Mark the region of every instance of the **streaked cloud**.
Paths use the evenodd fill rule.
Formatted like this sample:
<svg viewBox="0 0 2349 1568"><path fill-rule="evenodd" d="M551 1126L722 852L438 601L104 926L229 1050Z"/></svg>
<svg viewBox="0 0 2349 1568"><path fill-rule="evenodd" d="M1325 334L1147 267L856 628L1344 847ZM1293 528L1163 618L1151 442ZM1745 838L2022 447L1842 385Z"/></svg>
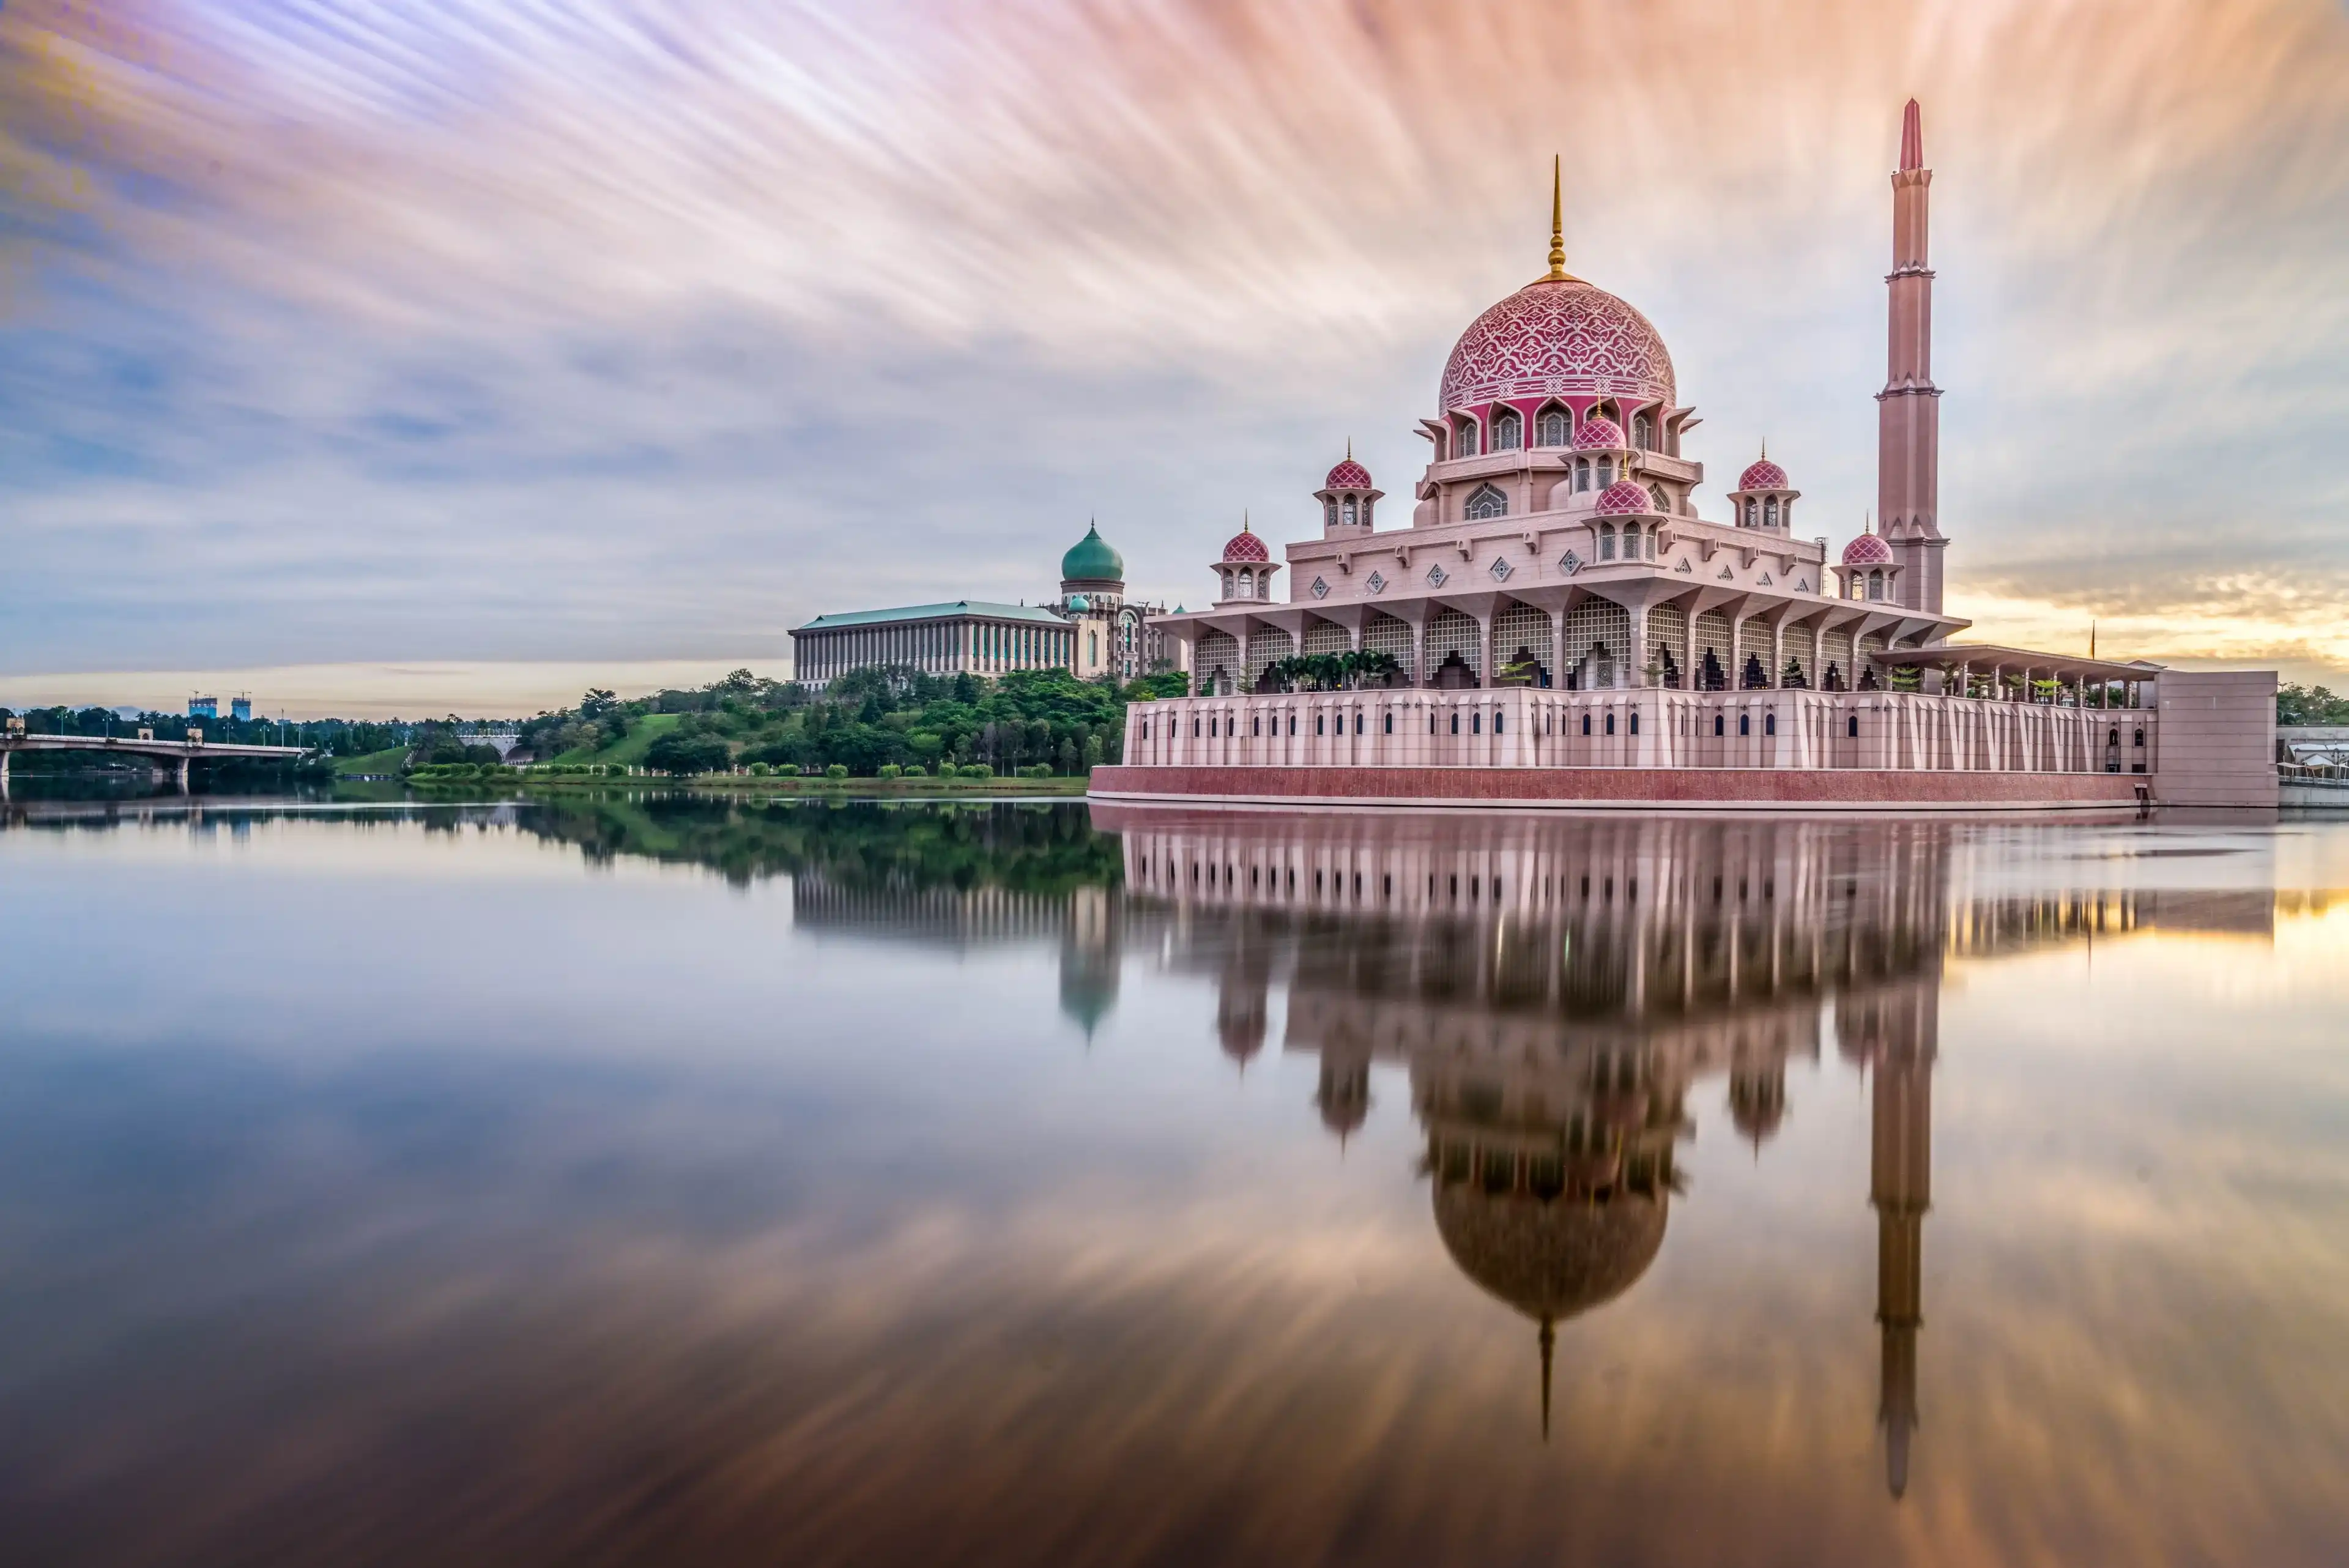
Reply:
<svg viewBox="0 0 2349 1568"><path fill-rule="evenodd" d="M1924 99L1935 210L1952 597L2002 640L2097 616L2147 655L2272 658L2337 670L2349 472L2349 310L2334 280L2349 250L2349 20L2324 0L2070 5L1380 4L771 5L735 0L342 4L156 0L134 8L11 5L0 18L9 86L40 80L50 110L0 119L12 203L44 218L7 224L19 287L0 336L0 526L65 607L9 622L0 668L26 671L362 661L782 658L781 628L825 607L900 598L1049 592L1056 555L1097 511L1143 589L1195 597L1201 560L1244 505L1276 534L1309 527L1306 493L1349 435L1392 492L1424 460L1413 433L1451 339L1477 310L1538 268L1547 156L1567 151L1573 263L1656 319L1706 421L1694 442L1715 483L1765 436L1805 490L1805 530L1847 536L1871 499L1889 166L1902 99Z"/></svg>

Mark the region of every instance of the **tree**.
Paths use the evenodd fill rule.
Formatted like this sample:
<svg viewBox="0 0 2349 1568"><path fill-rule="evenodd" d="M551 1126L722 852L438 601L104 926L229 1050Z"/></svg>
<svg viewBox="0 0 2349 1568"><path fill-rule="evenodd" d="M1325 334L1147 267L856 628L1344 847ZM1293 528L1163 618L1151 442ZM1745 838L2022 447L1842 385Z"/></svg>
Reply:
<svg viewBox="0 0 2349 1568"><path fill-rule="evenodd" d="M660 772L679 775L719 771L731 763L731 753L725 740L711 734L684 734L673 731L656 739L647 752L646 764Z"/></svg>
<svg viewBox="0 0 2349 1568"><path fill-rule="evenodd" d="M591 721L601 721L617 714L620 705L614 692L605 689L590 689L583 697L578 709L581 719Z"/></svg>

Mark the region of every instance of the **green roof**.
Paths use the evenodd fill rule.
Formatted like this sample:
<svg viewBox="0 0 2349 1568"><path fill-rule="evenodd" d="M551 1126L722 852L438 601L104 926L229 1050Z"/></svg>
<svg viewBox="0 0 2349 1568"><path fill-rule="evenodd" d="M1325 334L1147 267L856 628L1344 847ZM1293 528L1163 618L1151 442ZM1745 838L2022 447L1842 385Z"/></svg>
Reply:
<svg viewBox="0 0 2349 1568"><path fill-rule="evenodd" d="M1123 557L1099 535L1097 525L1092 525L1084 538L1064 554L1061 565L1062 580L1092 580L1123 581Z"/></svg>
<svg viewBox="0 0 2349 1568"><path fill-rule="evenodd" d="M864 611L823 614L796 630L808 631L967 617L1055 626L1067 626L1064 618L1043 607L1009 605L985 601L962 600L946 603Z"/></svg>

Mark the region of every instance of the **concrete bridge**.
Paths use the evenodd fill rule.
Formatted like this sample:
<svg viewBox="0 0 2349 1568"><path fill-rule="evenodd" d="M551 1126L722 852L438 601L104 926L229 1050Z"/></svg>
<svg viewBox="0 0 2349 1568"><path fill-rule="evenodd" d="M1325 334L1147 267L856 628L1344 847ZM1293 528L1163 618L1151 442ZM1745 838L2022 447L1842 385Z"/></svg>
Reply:
<svg viewBox="0 0 2349 1568"><path fill-rule="evenodd" d="M20 753L76 751L140 757L172 768L179 789L188 790L192 762L200 758L295 761L305 754L304 747L217 743L198 739L183 741L157 740L144 734L133 737L39 734L13 730L0 735L0 798L5 798L13 756Z"/></svg>

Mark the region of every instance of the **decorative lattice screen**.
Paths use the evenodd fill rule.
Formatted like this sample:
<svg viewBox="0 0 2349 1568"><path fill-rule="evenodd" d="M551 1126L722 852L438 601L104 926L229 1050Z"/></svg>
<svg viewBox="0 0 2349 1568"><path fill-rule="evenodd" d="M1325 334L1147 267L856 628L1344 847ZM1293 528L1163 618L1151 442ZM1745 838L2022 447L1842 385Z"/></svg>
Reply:
<svg viewBox="0 0 2349 1568"><path fill-rule="evenodd" d="M1519 660L1521 649L1546 672L1555 675L1550 617L1533 607L1514 603L1502 608L1494 618L1494 635L1496 667L1503 668Z"/></svg>
<svg viewBox="0 0 2349 1568"><path fill-rule="evenodd" d="M1268 627L1258 627L1251 634L1247 649L1245 691L1254 692L1266 668L1275 661L1290 657L1295 650L1294 642L1286 631Z"/></svg>
<svg viewBox="0 0 2349 1568"><path fill-rule="evenodd" d="M1654 663L1663 668L1662 680L1683 688L1687 687L1687 615L1680 606L1660 606L1650 609L1647 619L1647 644L1645 663Z"/></svg>
<svg viewBox="0 0 2349 1568"><path fill-rule="evenodd" d="M1366 621L1362 635L1362 646L1365 651L1379 651L1392 655L1396 660L1409 684L1417 684L1421 674L1412 667L1413 654L1411 630L1407 624L1394 617L1374 613Z"/></svg>
<svg viewBox="0 0 2349 1568"><path fill-rule="evenodd" d="M1630 614L1623 607L1601 600L1586 600L1568 612L1565 621L1559 669L1571 677L1577 689L1588 690L1612 686L1631 656Z"/></svg>
<svg viewBox="0 0 2349 1568"><path fill-rule="evenodd" d="M1219 631L1209 631L1202 636L1195 650L1193 691L1195 696L1217 695L1237 688L1238 670L1238 648L1235 638Z"/></svg>
<svg viewBox="0 0 2349 1568"><path fill-rule="evenodd" d="M1303 650L1308 655L1348 652L1351 646L1346 628L1334 623L1319 619L1309 621L1306 626Z"/></svg>
<svg viewBox="0 0 2349 1568"><path fill-rule="evenodd" d="M1732 686L1742 689L1746 683L1749 659L1758 661L1763 684L1767 685L1772 678L1773 652L1770 627L1756 619L1749 619L1740 624L1737 669L1733 675Z"/></svg>
<svg viewBox="0 0 2349 1568"><path fill-rule="evenodd" d="M1426 672L1429 679L1452 653L1457 652L1469 668L1481 678L1484 665L1477 622L1461 611L1446 608L1440 611L1428 626L1424 643Z"/></svg>

